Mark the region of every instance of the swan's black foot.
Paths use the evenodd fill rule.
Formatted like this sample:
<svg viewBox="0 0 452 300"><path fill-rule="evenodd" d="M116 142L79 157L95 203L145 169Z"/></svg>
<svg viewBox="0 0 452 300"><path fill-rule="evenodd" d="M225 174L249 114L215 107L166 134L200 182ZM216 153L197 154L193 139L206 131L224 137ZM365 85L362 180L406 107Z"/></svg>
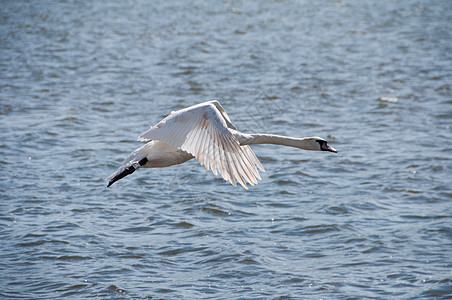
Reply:
<svg viewBox="0 0 452 300"><path fill-rule="evenodd" d="M110 180L107 186L108 187L109 187L115 182L131 174L137 170L139 168L148 162L148 158L144 158L137 163L134 163L117 174Z"/></svg>
<svg viewBox="0 0 452 300"><path fill-rule="evenodd" d="M109 182L107 186L108 187L109 187L115 182L123 178L128 175L132 174L136 170L134 166L133 165L126 168L121 172L113 177Z"/></svg>

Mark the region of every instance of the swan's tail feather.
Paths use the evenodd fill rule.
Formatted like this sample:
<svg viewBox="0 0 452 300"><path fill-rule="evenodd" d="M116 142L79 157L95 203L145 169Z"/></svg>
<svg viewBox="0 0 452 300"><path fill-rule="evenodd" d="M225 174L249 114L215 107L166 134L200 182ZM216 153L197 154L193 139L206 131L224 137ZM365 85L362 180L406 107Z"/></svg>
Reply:
<svg viewBox="0 0 452 300"><path fill-rule="evenodd" d="M148 160L146 157L138 161L132 161L129 163L119 168L111 175L106 179L109 180L107 187L109 187L115 182L131 174L137 170L139 168L148 162Z"/></svg>

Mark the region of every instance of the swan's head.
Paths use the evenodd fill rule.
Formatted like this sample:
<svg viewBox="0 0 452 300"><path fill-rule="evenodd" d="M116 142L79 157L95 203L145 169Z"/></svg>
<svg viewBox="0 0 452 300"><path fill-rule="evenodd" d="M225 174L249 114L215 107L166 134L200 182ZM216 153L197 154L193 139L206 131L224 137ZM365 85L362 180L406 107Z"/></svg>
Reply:
<svg viewBox="0 0 452 300"><path fill-rule="evenodd" d="M320 151L327 151L337 153L337 150L330 146L329 146L327 141L321 138L316 138L316 142L317 142L320 148Z"/></svg>
<svg viewBox="0 0 452 300"><path fill-rule="evenodd" d="M337 150L332 147L328 145L328 143L325 139L318 137L308 137L310 138L305 138L305 146L304 144L306 150L323 151L327 151L337 153Z"/></svg>

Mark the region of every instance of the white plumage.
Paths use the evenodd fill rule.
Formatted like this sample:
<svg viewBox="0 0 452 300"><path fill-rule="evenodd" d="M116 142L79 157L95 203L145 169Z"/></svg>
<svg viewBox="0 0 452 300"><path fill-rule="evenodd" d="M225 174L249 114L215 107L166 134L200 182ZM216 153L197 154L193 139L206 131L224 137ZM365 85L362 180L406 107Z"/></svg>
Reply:
<svg viewBox="0 0 452 300"><path fill-rule="evenodd" d="M138 137L138 140L147 143L133 152L124 161L121 167L108 178L109 186L118 180L132 173L140 167L165 167L182 163L194 157L208 170L212 170L215 175L219 174L236 187L236 180L246 189L248 183L252 185L257 184L257 179L261 179L258 169L265 171L263 167L249 146L251 144L277 144L295 147L307 150L322 150L336 152L325 140L317 137L305 138L300 139L268 134L245 134L238 131L232 123L228 115L218 101L214 100L195 105L172 113Z"/></svg>

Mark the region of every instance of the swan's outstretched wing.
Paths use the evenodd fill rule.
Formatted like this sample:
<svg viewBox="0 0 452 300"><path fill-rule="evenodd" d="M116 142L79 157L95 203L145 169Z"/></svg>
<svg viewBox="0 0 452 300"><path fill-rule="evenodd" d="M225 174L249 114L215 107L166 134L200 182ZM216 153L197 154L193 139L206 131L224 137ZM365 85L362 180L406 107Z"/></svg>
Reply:
<svg viewBox="0 0 452 300"><path fill-rule="evenodd" d="M263 171L265 171L254 153L249 146L241 146L237 140L228 128L235 128L230 121L224 110L217 101L209 101L180 110L172 113L156 125L152 127L140 136L137 140L144 141L156 140L169 144L193 155L207 170L211 169L216 176L219 172L224 179L229 181L236 187L236 180L245 188L247 188L246 181L252 185L257 184L257 179L261 179L257 167Z"/></svg>

